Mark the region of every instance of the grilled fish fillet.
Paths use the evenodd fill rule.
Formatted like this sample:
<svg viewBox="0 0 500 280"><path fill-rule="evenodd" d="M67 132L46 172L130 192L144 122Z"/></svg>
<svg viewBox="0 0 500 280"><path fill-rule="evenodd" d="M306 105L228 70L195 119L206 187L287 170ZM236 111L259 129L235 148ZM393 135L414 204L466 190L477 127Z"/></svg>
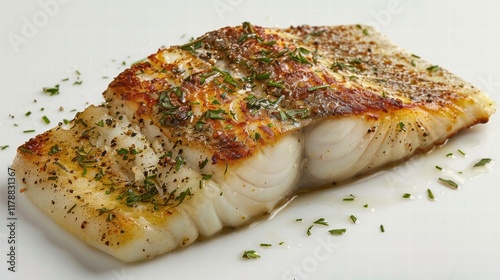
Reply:
<svg viewBox="0 0 500 280"><path fill-rule="evenodd" d="M299 26L286 29L264 28L245 23L240 26L223 28L206 34L185 45L162 49L117 76L104 93L106 105L89 107L75 117L70 128L57 127L31 139L19 148L13 166L28 198L61 226L87 243L124 261L148 259L229 228L245 225L270 212L293 194L343 182L430 150L461 130L479 123L486 123L495 110L495 104L486 94L443 68L431 64L394 45L374 29L361 25L328 27Z"/></svg>

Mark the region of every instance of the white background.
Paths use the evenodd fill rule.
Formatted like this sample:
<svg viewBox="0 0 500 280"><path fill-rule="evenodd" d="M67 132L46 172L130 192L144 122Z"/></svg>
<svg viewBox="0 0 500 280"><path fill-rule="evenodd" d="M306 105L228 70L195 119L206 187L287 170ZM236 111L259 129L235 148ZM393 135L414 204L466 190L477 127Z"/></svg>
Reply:
<svg viewBox="0 0 500 280"><path fill-rule="evenodd" d="M270 220L265 220L252 227L234 231L142 263L126 264L86 246L53 223L20 194L16 196L16 273L8 271L9 231L7 227L7 169L15 154L15 148L36 134L22 131L34 129L39 134L65 119L71 119L76 111L103 101L101 94L113 77L132 63L156 51L159 47L180 44L211 30L248 21L256 25L275 27L306 24L312 25L371 24L378 28L396 43L427 60L450 70L488 92L497 102L500 91L500 1L418 1L387 0L377 1L266 1L254 0L164 1L97 1L59 0L23 1L3 0L0 9L0 146L9 145L0 152L0 279L7 279L219 279L498 279L500 275L500 200L499 174L494 163L482 172L471 172L470 167L482 157L500 160L498 115L494 115L490 122L459 134L446 145L397 168L359 182L300 196ZM438 183L436 178L447 175L435 169L435 164L451 171L465 171L459 178L461 189L452 190ZM256 260L241 260L241 252L255 248L262 257ZM331 226L313 226L311 237L306 235L307 229L317 218L325 218ZM52 96L42 93L41 88L60 84L60 95ZM347 228L344 236L330 236L327 229ZM429 201L425 193L431 188L438 200ZM353 203L341 200L352 193L358 198ZM348 218L353 214L362 222L353 225ZM48 126L41 120L44 114L52 121ZM413 194L413 199L402 199L402 193ZM259 243L272 243L270 248L259 247ZM381 223L386 228L383 234L379 229ZM444 156L451 152L456 156L451 158ZM459 155L458 149L465 152L466 156Z"/></svg>

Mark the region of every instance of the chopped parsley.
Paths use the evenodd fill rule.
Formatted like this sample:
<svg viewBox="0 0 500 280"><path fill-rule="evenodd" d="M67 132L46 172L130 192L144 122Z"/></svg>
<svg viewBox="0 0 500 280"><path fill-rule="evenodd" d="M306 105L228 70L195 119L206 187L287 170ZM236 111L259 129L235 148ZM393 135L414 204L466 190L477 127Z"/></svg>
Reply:
<svg viewBox="0 0 500 280"><path fill-rule="evenodd" d="M242 256L243 259L256 259L261 257L258 252L257 252L254 250L247 250L246 252L245 250Z"/></svg>
<svg viewBox="0 0 500 280"><path fill-rule="evenodd" d="M322 225L328 226L328 222L323 218L320 218L312 223Z"/></svg>
<svg viewBox="0 0 500 280"><path fill-rule="evenodd" d="M459 188L459 185L455 182L449 179L445 179L440 177L440 178L437 180L441 183L454 188L456 189Z"/></svg>
<svg viewBox="0 0 500 280"><path fill-rule="evenodd" d="M346 233L346 229L344 228L340 228L342 229L335 229L329 230L329 233L333 235L341 235L345 233Z"/></svg>
<svg viewBox="0 0 500 280"><path fill-rule="evenodd" d="M59 90L59 84L54 85L56 86L50 87L43 87L42 91L45 93L49 94L50 96L57 95L60 93Z"/></svg>
<svg viewBox="0 0 500 280"><path fill-rule="evenodd" d="M435 197L432 191L430 190L432 189L427 189L427 194L429 199L434 200L435 198Z"/></svg>
<svg viewBox="0 0 500 280"><path fill-rule="evenodd" d="M482 159L478 162L473 165L473 167L479 167L484 166L489 163L491 162L491 158L484 158Z"/></svg>

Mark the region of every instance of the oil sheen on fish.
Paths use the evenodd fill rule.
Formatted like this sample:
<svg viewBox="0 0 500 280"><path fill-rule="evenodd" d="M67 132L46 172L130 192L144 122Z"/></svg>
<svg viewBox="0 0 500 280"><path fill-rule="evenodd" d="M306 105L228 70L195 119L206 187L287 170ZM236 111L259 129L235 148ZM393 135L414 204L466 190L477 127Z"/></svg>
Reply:
<svg viewBox="0 0 500 280"><path fill-rule="evenodd" d="M206 34L185 45L162 49L118 75L104 93L105 105L91 106L76 116L69 128L59 126L33 138L20 147L13 165L27 197L44 212L64 228L87 243L124 261L148 259L217 233L224 229L245 225L270 212L289 197L299 192L329 186L367 174L387 165L430 150L461 130L479 123L486 123L495 110L495 104L486 94L450 72L394 45L377 31L367 26L302 26L285 29L265 28L245 23L240 26L223 28Z"/></svg>

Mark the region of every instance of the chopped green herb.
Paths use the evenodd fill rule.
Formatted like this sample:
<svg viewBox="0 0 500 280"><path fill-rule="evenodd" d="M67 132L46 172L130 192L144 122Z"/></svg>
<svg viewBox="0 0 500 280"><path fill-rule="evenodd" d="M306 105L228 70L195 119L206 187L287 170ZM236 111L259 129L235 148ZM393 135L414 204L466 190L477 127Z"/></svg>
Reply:
<svg viewBox="0 0 500 280"><path fill-rule="evenodd" d="M491 162L491 158L484 158L482 159L478 162L473 165L473 167L479 167L484 166L489 163Z"/></svg>
<svg viewBox="0 0 500 280"><path fill-rule="evenodd" d="M45 93L48 93L50 96L57 95L60 93L59 90L59 84L57 84L53 87L43 87L42 91Z"/></svg>
<svg viewBox="0 0 500 280"><path fill-rule="evenodd" d="M78 80L74 82L73 85L80 85L84 82L82 80Z"/></svg>
<svg viewBox="0 0 500 280"><path fill-rule="evenodd" d="M261 137L261 135L257 132L256 132L254 137L255 141L258 141Z"/></svg>
<svg viewBox="0 0 500 280"><path fill-rule="evenodd" d="M261 243L260 246L263 247L271 247L272 245L273 244L265 243Z"/></svg>
<svg viewBox="0 0 500 280"><path fill-rule="evenodd" d="M380 230L383 234L385 232L385 228L384 225L381 224L380 226Z"/></svg>
<svg viewBox="0 0 500 280"><path fill-rule="evenodd" d="M260 258L260 255L254 250L247 250L249 251L245 251L242 256L243 259L255 259Z"/></svg>
<svg viewBox="0 0 500 280"><path fill-rule="evenodd" d="M47 116L43 116L42 119L46 124L50 124L50 120Z"/></svg>
<svg viewBox="0 0 500 280"><path fill-rule="evenodd" d="M362 206L365 208L368 208L368 204L366 204Z"/></svg>
<svg viewBox="0 0 500 280"><path fill-rule="evenodd" d="M262 73L255 76L255 79L258 80L264 80L270 78L271 74L270 72L265 72L267 73Z"/></svg>
<svg viewBox="0 0 500 280"><path fill-rule="evenodd" d="M307 236L311 236L311 230L314 225L312 225L308 227L307 232L306 231Z"/></svg>
<svg viewBox="0 0 500 280"><path fill-rule="evenodd" d="M412 195L409 193L405 193L405 195L404 193L402 197L405 198L411 198Z"/></svg>
<svg viewBox="0 0 500 280"><path fill-rule="evenodd" d="M211 174L200 174L202 175L202 179L205 180L209 180L214 176Z"/></svg>
<svg viewBox="0 0 500 280"><path fill-rule="evenodd" d="M416 64L414 60L411 60L410 63L412 66L416 66Z"/></svg>
<svg viewBox="0 0 500 280"><path fill-rule="evenodd" d="M25 113L25 116L29 116L33 113L30 111L29 111Z"/></svg>
<svg viewBox="0 0 500 280"><path fill-rule="evenodd" d="M358 219L356 219L358 218L353 215L350 215L350 218L353 223L356 223Z"/></svg>
<svg viewBox="0 0 500 280"><path fill-rule="evenodd" d="M419 56L414 54L410 54L413 55L411 56L418 59L422 58Z"/></svg>
<svg viewBox="0 0 500 280"><path fill-rule="evenodd" d="M274 81L270 81L269 83L268 81L268 86L270 86L280 88L284 88L284 87L283 83L278 82Z"/></svg>
<svg viewBox="0 0 500 280"><path fill-rule="evenodd" d="M458 152L463 156L467 155L462 151L463 150L458 149Z"/></svg>
<svg viewBox="0 0 500 280"><path fill-rule="evenodd" d="M435 168L439 170L443 170L443 168L439 166L435 166Z"/></svg>
<svg viewBox="0 0 500 280"><path fill-rule="evenodd" d="M36 131L33 129L29 130L24 130L23 133L32 133Z"/></svg>
<svg viewBox="0 0 500 280"><path fill-rule="evenodd" d="M279 244L280 245L282 245L286 242L281 241Z"/></svg>
<svg viewBox="0 0 500 280"><path fill-rule="evenodd" d="M104 120L101 119L100 121L95 124L100 127L104 127Z"/></svg>
<svg viewBox="0 0 500 280"><path fill-rule="evenodd" d="M343 201L354 201L355 200L355 196L351 194L350 195L350 196L346 198L343 198Z"/></svg>
<svg viewBox="0 0 500 280"><path fill-rule="evenodd" d="M77 70L75 70L76 75L78 75L78 76L82 74Z"/></svg>
<svg viewBox="0 0 500 280"><path fill-rule="evenodd" d="M430 190L432 189L427 189L427 194L429 199L434 200L435 198L435 197L432 191Z"/></svg>
<svg viewBox="0 0 500 280"><path fill-rule="evenodd" d="M59 147L57 146L59 145L55 145L51 147L48 154L50 156L54 155L60 152L61 151Z"/></svg>
<svg viewBox="0 0 500 280"><path fill-rule="evenodd" d="M328 226L328 222L323 218L320 218L312 223L322 225Z"/></svg>
<svg viewBox="0 0 500 280"><path fill-rule="evenodd" d="M340 229L335 229L329 230L329 233L333 235L341 235L345 233L346 233L346 229L344 228Z"/></svg>
<svg viewBox="0 0 500 280"><path fill-rule="evenodd" d="M368 29L364 28L366 29L363 29L362 31L365 36L369 35L369 33Z"/></svg>
<svg viewBox="0 0 500 280"><path fill-rule="evenodd" d="M65 78L60 81L68 81L69 79L70 78Z"/></svg>
<svg viewBox="0 0 500 280"><path fill-rule="evenodd" d="M401 131L405 132L406 131L405 124L403 122L400 122L399 121L398 126L400 130Z"/></svg>
<svg viewBox="0 0 500 280"><path fill-rule="evenodd" d="M330 87L330 85L319 85L321 86L316 86L308 88L307 91L310 92L321 89L325 89Z"/></svg>
<svg viewBox="0 0 500 280"><path fill-rule="evenodd" d="M182 166L186 164L185 160L184 159L181 155L177 155L175 159L175 170L178 171L179 171Z"/></svg>
<svg viewBox="0 0 500 280"><path fill-rule="evenodd" d="M200 170L204 168L208 162L208 158L204 158L206 159L204 160L203 161L199 163L199 166Z"/></svg>
<svg viewBox="0 0 500 280"><path fill-rule="evenodd" d="M302 222L304 220L302 218L298 218L294 221Z"/></svg>
<svg viewBox="0 0 500 280"><path fill-rule="evenodd" d="M185 199L187 196L191 196L192 194L189 187L188 189L187 187L187 189L179 194L175 199L175 201L179 201L178 202L177 206L181 204Z"/></svg>
<svg viewBox="0 0 500 280"><path fill-rule="evenodd" d="M448 179L445 179L440 177L438 180L439 182L452 187L456 189L460 186L459 185L453 181Z"/></svg>
<svg viewBox="0 0 500 280"><path fill-rule="evenodd" d="M2 145L4 146L0 146L0 150L4 150L8 148L10 146L8 145Z"/></svg>
<svg viewBox="0 0 500 280"><path fill-rule="evenodd" d="M449 152L451 153L446 154L446 157L452 157L453 155L453 153Z"/></svg>
<svg viewBox="0 0 500 280"><path fill-rule="evenodd" d="M433 65L431 66L426 68L426 70L430 71L431 72L435 72L439 70L441 68L437 65Z"/></svg>

